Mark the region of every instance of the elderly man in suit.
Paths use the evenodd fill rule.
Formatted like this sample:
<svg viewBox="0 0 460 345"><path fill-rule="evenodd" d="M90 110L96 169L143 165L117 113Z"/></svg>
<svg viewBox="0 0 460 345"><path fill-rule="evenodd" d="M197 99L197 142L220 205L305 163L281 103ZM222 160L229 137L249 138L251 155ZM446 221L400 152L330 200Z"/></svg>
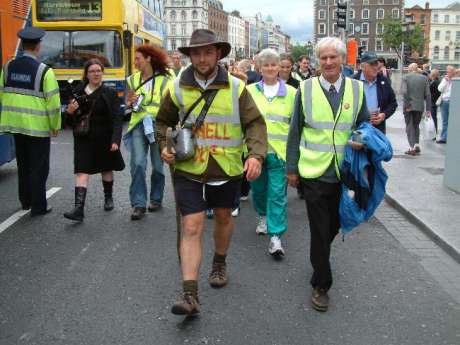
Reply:
<svg viewBox="0 0 460 345"><path fill-rule="evenodd" d="M371 115L371 124L384 133L386 133L386 119L393 115L397 108L397 103L394 91L391 86L389 79L379 72L378 57L374 52L365 52L361 58L361 66L362 70L354 75L353 78L362 81L364 85L364 90L366 98L367 107Z"/></svg>
<svg viewBox="0 0 460 345"><path fill-rule="evenodd" d="M419 126L422 116L425 110L426 116L431 116L431 96L428 78L418 72L418 67L416 63L411 63L408 68L409 73L404 77L402 85L402 90L404 102L404 115L405 119L407 136L410 148L404 153L414 156L420 154L419 139L420 133Z"/></svg>

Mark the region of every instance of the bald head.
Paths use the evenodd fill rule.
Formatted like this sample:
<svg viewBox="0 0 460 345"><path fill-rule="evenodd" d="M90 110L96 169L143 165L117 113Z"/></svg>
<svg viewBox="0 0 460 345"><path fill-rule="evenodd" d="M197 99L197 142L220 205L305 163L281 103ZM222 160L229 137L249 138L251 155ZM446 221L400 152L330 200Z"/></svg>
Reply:
<svg viewBox="0 0 460 345"><path fill-rule="evenodd" d="M418 72L418 67L417 63L411 63L408 67L408 71L411 72Z"/></svg>

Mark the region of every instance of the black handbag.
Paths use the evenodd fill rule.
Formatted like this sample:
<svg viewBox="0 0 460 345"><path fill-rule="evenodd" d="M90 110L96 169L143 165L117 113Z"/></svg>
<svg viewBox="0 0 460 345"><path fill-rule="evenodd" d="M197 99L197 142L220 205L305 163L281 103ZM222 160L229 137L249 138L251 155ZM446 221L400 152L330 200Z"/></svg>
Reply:
<svg viewBox="0 0 460 345"><path fill-rule="evenodd" d="M75 124L73 128L73 134L76 136L80 137L84 137L88 135L90 130L90 121L93 110L95 104L94 100L89 108L88 106L88 110L82 114L79 115Z"/></svg>

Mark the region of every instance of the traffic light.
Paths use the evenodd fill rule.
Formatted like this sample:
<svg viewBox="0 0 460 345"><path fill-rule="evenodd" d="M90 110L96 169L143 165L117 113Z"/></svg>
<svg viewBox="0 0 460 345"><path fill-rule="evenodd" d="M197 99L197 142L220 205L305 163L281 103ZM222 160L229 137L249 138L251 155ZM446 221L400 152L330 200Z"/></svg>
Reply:
<svg viewBox="0 0 460 345"><path fill-rule="evenodd" d="M348 15L348 2L339 0L337 3L337 13L336 11L337 17L337 26L338 28L342 28L346 30L348 29L347 21Z"/></svg>

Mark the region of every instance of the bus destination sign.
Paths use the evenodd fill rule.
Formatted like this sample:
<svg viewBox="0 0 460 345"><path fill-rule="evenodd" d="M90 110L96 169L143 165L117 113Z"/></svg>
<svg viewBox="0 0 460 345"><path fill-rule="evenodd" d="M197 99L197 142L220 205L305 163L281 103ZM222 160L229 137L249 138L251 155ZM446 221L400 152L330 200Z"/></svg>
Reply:
<svg viewBox="0 0 460 345"><path fill-rule="evenodd" d="M102 20L102 0L37 0L37 20L42 21L62 21L66 20L70 21L77 20Z"/></svg>

